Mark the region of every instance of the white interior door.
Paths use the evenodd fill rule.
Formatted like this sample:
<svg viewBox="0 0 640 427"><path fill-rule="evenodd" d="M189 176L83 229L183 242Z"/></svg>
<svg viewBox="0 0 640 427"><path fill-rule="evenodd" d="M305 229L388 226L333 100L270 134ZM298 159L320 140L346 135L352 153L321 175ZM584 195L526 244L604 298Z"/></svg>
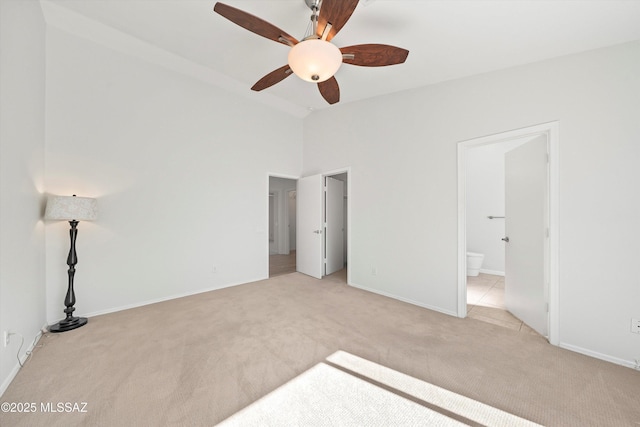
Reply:
<svg viewBox="0 0 640 427"><path fill-rule="evenodd" d="M546 271L548 214L547 197L547 140L544 134L505 154L505 229L507 239L505 253L505 305L509 311L529 326L544 336L548 336L547 290Z"/></svg>
<svg viewBox="0 0 640 427"><path fill-rule="evenodd" d="M328 275L344 268L344 182L338 180L330 177L326 178L325 233L325 257L326 261L325 268L325 274Z"/></svg>
<svg viewBox="0 0 640 427"><path fill-rule="evenodd" d="M319 279L323 277L323 179L322 175L314 175L308 177L300 178L297 183L297 202L296 217L297 221L296 234L296 265L297 271Z"/></svg>

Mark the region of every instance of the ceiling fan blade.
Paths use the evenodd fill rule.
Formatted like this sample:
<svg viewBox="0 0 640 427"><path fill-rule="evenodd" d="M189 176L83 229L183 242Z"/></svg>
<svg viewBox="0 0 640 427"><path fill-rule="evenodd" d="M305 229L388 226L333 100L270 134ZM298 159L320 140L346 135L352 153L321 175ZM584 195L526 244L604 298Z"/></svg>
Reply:
<svg viewBox="0 0 640 427"><path fill-rule="evenodd" d="M346 23L350 18L358 3L358 0L322 0L318 18L318 22L316 34L321 38L328 23L332 25L325 40L330 41Z"/></svg>
<svg viewBox="0 0 640 427"><path fill-rule="evenodd" d="M326 101L330 104L334 104L340 101L340 92L339 87L336 78L332 77L325 81L318 83L318 87L321 94Z"/></svg>
<svg viewBox="0 0 640 427"><path fill-rule="evenodd" d="M408 50L393 46L381 44L364 44L339 48L343 55L353 55L353 58L347 57L343 57L343 62L348 64L371 67L384 66L399 64L405 62L409 52Z"/></svg>
<svg viewBox="0 0 640 427"><path fill-rule="evenodd" d="M263 77L257 82L252 86L251 90L260 91L276 84L283 80L294 73L289 69L289 65L285 65L269 73Z"/></svg>
<svg viewBox="0 0 640 427"><path fill-rule="evenodd" d="M231 21L240 26L259 35L274 41L290 46L297 44L298 40L270 23L248 13L225 4L219 2L214 5L214 11Z"/></svg>

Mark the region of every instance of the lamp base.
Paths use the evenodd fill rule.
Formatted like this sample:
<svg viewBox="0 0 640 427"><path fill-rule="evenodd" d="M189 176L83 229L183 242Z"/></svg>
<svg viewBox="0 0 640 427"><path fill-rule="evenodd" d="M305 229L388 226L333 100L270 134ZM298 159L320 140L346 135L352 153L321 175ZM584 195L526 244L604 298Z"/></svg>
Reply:
<svg viewBox="0 0 640 427"><path fill-rule="evenodd" d="M79 317L72 317L69 319L65 319L56 324L50 326L49 329L50 332L57 333L64 332L78 328L87 324L88 320L87 318Z"/></svg>

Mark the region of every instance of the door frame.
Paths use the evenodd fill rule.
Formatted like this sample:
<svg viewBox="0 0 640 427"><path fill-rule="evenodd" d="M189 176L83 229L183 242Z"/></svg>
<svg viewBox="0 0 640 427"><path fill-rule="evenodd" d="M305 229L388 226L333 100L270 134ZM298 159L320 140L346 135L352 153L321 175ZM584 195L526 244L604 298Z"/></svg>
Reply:
<svg viewBox="0 0 640 427"><path fill-rule="evenodd" d="M558 206L559 194L559 122L555 121L458 142L457 147L458 169L458 292L457 317L467 318L466 234L466 159L468 150L480 146L498 143L530 136L546 135L549 149L548 185L547 189L549 234L547 267L548 275L548 329L549 333L548 340L553 345L559 345L559 291L558 254L559 210Z"/></svg>

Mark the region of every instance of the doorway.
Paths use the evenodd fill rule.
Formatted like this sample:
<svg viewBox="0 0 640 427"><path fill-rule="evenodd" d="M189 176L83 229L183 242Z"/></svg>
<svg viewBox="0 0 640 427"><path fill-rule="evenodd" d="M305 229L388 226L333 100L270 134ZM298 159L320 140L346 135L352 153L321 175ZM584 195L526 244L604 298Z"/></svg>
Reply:
<svg viewBox="0 0 640 427"><path fill-rule="evenodd" d="M480 272L480 278L485 280L484 285L491 286L495 294L511 292L511 295L505 295L504 304L520 316L527 318L527 323L536 323L529 313L520 311L523 306L534 305L545 312L538 312L538 317L543 316L542 327L538 324L535 329L544 331L549 341L553 344L558 345L557 323L558 315L557 239L557 212L558 166L557 162L558 124L554 122L461 142L458 145L458 199L459 203L458 224L458 317L466 317L468 313L467 304L468 291L472 292L479 279L467 276L467 252L483 252L487 259L484 272ZM540 258L538 293L540 298L545 300L524 304L515 292L526 293L513 284L508 292L501 290L501 275L507 274L511 277L518 277L513 266L519 262L518 252L523 245L513 245L499 240L492 242L493 247L479 249L479 234L498 233L507 238L506 221L504 213L494 208L486 208L492 204L474 199L472 192L476 182L470 183L470 178L477 172L469 162L482 153L501 152L504 160L504 153L510 151L517 152L516 146L522 146L536 138L540 141L544 139L544 149L548 154L548 166L544 163L545 183L545 195L539 201L547 212L545 220L547 230L539 230L541 236L544 232L548 237L540 239L542 246ZM511 275L505 264L501 264L495 260L504 259L507 252L511 253ZM516 210L512 204L511 224L516 224ZM483 206L485 210L482 216L478 214L478 205ZM498 246L507 247L501 256ZM474 228L482 221L481 232ZM536 223L536 227L545 227ZM476 293L475 298L481 297ZM525 239L516 239L520 242Z"/></svg>
<svg viewBox="0 0 640 427"><path fill-rule="evenodd" d="M505 256L507 243L503 240L506 236L505 197L505 177L506 157L511 151L535 138L530 136L512 140L471 147L466 154L466 238L468 255L467 262L467 313L468 317L516 330L528 330L522 318L508 308L505 299ZM544 329L538 328L541 334L546 335L546 324Z"/></svg>
<svg viewBox="0 0 640 427"><path fill-rule="evenodd" d="M324 209L325 225L324 242L325 276L333 274L343 269L347 268L347 252L348 246L347 239L348 195L348 176L346 172L340 174L325 176L325 204Z"/></svg>
<svg viewBox="0 0 640 427"><path fill-rule="evenodd" d="M269 266L268 276L272 277L296 272L296 247L295 243L296 227L296 196L297 180L292 178L269 176L269 186L268 191L269 209L268 214Z"/></svg>

